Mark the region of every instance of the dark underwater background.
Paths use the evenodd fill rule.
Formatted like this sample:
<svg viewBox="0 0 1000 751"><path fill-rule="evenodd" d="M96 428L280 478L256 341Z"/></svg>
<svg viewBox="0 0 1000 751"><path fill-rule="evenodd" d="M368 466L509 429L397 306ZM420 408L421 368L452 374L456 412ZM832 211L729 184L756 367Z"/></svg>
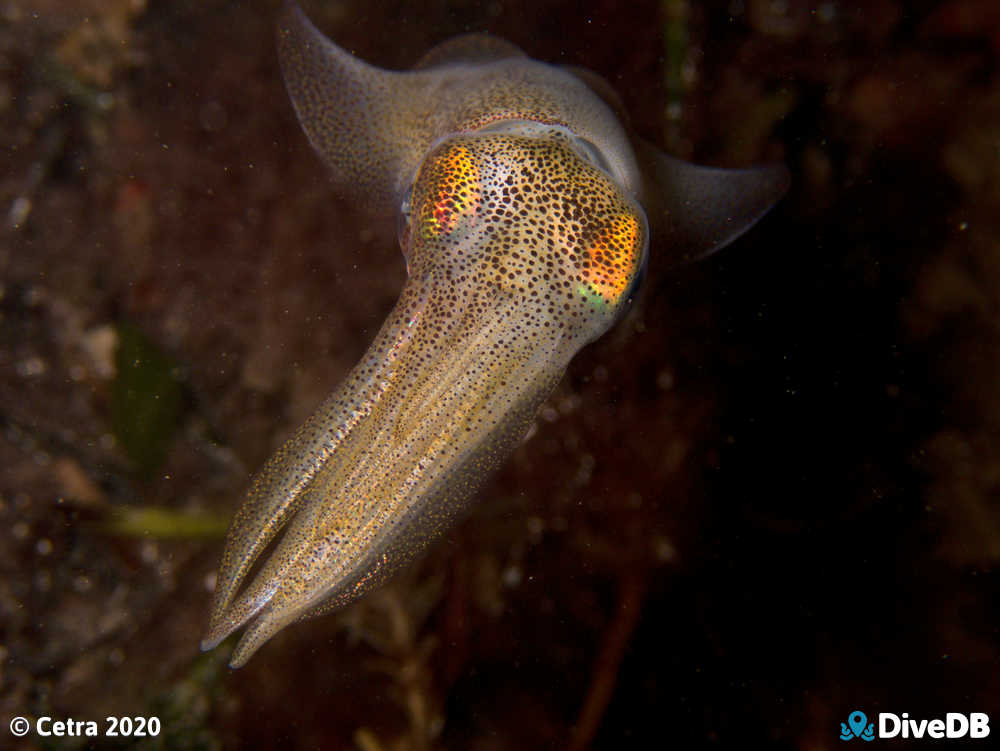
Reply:
<svg viewBox="0 0 1000 751"><path fill-rule="evenodd" d="M309 2L304 9L337 43L381 67L407 68L433 45L463 31L491 31L544 61L594 69L620 94L635 131L678 157L725 167L784 160L794 176L788 197L741 241L705 262L669 271L654 242L645 287L628 319L577 357L518 452L486 487L473 515L395 582L347 610L286 629L238 672L225 667L231 641L207 655L198 652L225 527L253 472L357 361L392 306L406 274L393 227L374 223L331 186L296 122L277 68L273 39L278 3L205 0L2 0L0 21L0 748L407 749L841 748L840 725L853 710L937 719L947 712L988 712L1000 726L1000 31L1000 5L992 0L553 2ZM21 738L7 734L12 716L99 721L110 715L159 716L162 732L147 739Z"/></svg>

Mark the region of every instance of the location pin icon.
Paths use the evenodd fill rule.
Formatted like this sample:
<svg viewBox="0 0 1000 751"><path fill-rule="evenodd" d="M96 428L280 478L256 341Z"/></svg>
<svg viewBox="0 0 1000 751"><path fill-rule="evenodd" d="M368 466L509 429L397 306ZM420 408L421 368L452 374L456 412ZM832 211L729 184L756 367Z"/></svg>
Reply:
<svg viewBox="0 0 1000 751"><path fill-rule="evenodd" d="M852 731L856 737L861 737L867 723L867 717L862 711L854 711L849 715L848 722Z"/></svg>

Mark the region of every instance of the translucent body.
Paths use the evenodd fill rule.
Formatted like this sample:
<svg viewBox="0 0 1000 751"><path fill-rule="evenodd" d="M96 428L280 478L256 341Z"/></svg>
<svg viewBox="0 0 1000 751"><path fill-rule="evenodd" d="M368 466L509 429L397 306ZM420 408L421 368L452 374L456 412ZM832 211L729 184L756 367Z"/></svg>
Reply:
<svg viewBox="0 0 1000 751"><path fill-rule="evenodd" d="M528 59L508 44L488 37L462 37L431 53L414 73L390 73L365 65L325 39L292 5L286 7L279 33L279 49L289 89L306 132L333 170L336 182L378 213L398 212L409 277L399 302L361 361L344 383L260 470L228 533L204 648L211 648L236 629L248 625L230 664L241 665L273 634L295 620L347 604L383 581L455 522L485 478L509 455L578 350L611 327L628 304L646 261L650 230L640 199L644 183L628 138L609 107L576 75ZM752 224L785 187L775 171L741 172L740 189L705 221L694 222L697 233L683 232L684 222L673 222L678 246L689 250L682 237L703 232L695 250L711 250ZM683 185L668 201L655 204L661 219L685 204L684 182L714 195L715 172L679 163L669 174ZM248 584L247 576L263 550L283 530L271 554ZM769 188L772 194L748 200L744 189Z"/></svg>

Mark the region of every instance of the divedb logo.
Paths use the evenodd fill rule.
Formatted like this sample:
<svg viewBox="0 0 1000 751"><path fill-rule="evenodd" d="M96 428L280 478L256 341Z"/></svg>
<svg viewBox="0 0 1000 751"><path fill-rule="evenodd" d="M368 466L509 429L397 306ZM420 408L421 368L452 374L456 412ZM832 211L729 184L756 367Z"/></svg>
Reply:
<svg viewBox="0 0 1000 751"><path fill-rule="evenodd" d="M943 718L913 720L906 711L899 715L887 712L879 713L877 736L875 730L875 723L869 722L864 712L855 710L850 713L847 723L841 722L840 740L847 741L858 739L865 741L900 738L909 739L984 739L990 735L989 716L985 713L974 712L969 714L950 712Z"/></svg>

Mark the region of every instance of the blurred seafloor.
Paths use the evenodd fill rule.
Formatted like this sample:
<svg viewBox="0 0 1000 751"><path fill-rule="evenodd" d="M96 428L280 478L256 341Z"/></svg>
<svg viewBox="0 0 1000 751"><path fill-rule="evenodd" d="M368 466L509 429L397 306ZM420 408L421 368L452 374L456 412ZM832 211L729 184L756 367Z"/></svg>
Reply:
<svg viewBox="0 0 1000 751"><path fill-rule="evenodd" d="M726 748L833 749L852 709L938 718L948 711L1000 711L1000 256L1000 5L990 0L827 2L736 0L729 2L312 2L306 10L338 43L380 66L405 68L435 43L466 30L490 30L542 60L593 68L621 94L635 130L680 156L727 166L785 159L795 175L789 198L737 246L706 263L667 274L653 252L645 292L628 320L577 358L527 441L485 491L475 514L399 580L346 611L285 630L238 672L223 667L230 644L204 656L197 653L224 527L252 472L353 366L393 303L405 274L392 227L373 226L332 190L291 113L272 50L276 3L144 0L0 0L0 704L2 748L327 749ZM139 743L6 736L13 715L101 720L108 715L159 715L162 734Z"/></svg>

